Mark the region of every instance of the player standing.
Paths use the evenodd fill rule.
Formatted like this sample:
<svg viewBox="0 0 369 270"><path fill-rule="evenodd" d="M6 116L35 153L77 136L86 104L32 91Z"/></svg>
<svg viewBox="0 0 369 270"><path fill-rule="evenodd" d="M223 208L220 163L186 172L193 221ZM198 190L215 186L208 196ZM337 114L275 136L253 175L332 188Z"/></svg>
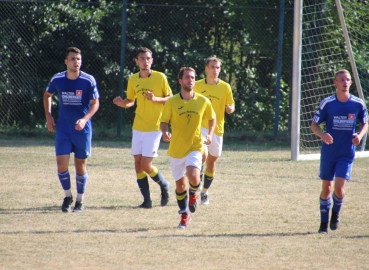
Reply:
<svg viewBox="0 0 369 270"><path fill-rule="evenodd" d="M197 205L197 197L196 192L200 185L200 171L202 162L203 144L204 143L201 132L201 124L205 119L208 123L208 133L205 137L205 144L210 145L215 126L215 114L208 99L202 95L195 93L193 89L195 84L195 70L189 66L181 68L178 76L178 80L181 87L180 93L176 94L166 102L161 120L160 128L163 134L163 140L170 143L168 151L172 173L176 181L176 196L179 209L179 214L181 214L181 220L178 228L186 228L191 218L189 211L195 212ZM170 122L173 135L167 130ZM190 186L190 193L188 197L188 181Z"/></svg>
<svg viewBox="0 0 369 270"><path fill-rule="evenodd" d="M132 144L131 153L134 157L134 161L137 178L137 184L145 201L138 208L152 208L152 204L147 174L161 187L161 206L165 206L169 200L169 184L154 165L152 164L153 158L158 156L158 150L162 134L160 130L160 120L165 102L172 96L172 92L166 77L163 73L152 70L151 66L153 62L152 53L149 49L141 47L136 50L135 62L141 70L129 77L127 89L127 98L123 100L121 97L114 98L113 102L118 106L125 108L131 108L137 99L137 106L133 126Z"/></svg>
<svg viewBox="0 0 369 270"><path fill-rule="evenodd" d="M74 162L76 173L76 181L77 197L73 212L82 212L85 207L83 201L88 179L87 166L87 159L91 154L91 148L92 128L91 117L95 114L99 107L99 94L94 77L80 70L82 63L82 58L81 51L75 47L69 47L66 51L65 63L67 70L53 76L44 94L43 99L45 114L49 132L54 132L55 121L51 114L52 95L57 91L59 100L59 112L57 124L55 144L57 166L59 179L65 194L65 196L62 206L62 212L70 212L73 199L71 188L70 174L68 168L70 157L70 153L74 152Z"/></svg>
<svg viewBox="0 0 369 270"><path fill-rule="evenodd" d="M349 89L352 83L349 71L345 70L338 70L335 76L334 83L337 93L322 100L312 120L311 129L322 141L319 176L322 180L322 188L320 196L320 206L321 224L318 232L323 234L328 233L328 229L329 213L333 199L333 204L330 225L330 230L337 230L340 220L340 211L344 201L345 192L344 189L346 181L350 180L351 171L355 155L355 148L360 142L367 131L368 127L366 106L363 100L354 96L349 93ZM357 121L361 122L362 126L359 134L355 131ZM324 122L326 123L326 132L321 130L319 125ZM333 193L331 197L333 182L334 181Z"/></svg>
<svg viewBox="0 0 369 270"><path fill-rule="evenodd" d="M213 137L211 141L211 144L206 147L203 156L203 165L206 161L206 169L204 175L204 179L203 188L201 192L201 204L209 204L208 191L213 181L216 169L216 161L221 156L223 143L224 125L224 111L231 115L235 110L235 103L230 85L219 78L222 63L220 59L215 57L209 57L206 61L205 69L207 78L196 81L194 91L203 95L209 99L216 114L216 125ZM204 137L208 133L207 122L203 120L201 130Z"/></svg>

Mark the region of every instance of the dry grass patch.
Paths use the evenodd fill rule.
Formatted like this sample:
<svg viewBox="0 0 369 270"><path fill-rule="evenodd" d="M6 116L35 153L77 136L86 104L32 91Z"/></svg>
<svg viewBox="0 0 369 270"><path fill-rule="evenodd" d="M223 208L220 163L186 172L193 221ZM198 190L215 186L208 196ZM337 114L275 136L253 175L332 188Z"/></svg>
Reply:
<svg viewBox="0 0 369 270"><path fill-rule="evenodd" d="M172 184L172 196L168 206L160 207L160 190L152 180L150 184L154 208L149 210L134 209L142 200L136 182L129 143L94 141L92 156L89 160L89 181L85 200L87 209L84 213L61 213L60 206L64 196L57 178L53 141L24 140L20 141L1 139L0 144L0 229L0 269L195 269L369 269L369 235L367 158L357 159L354 165L352 180L347 186L347 194L342 214L342 221L339 230L323 235L317 234L319 223L319 209L318 200L321 182L317 178L319 161L291 162L289 149L279 148L269 150L267 145L256 147L244 144L225 145L223 156L219 159L218 168L213 185L209 191L210 206L199 206L188 229L179 231L176 227L180 221L173 188L175 184L171 175L164 143L154 163ZM73 162L69 171L74 175ZM76 184L72 181L73 190Z"/></svg>

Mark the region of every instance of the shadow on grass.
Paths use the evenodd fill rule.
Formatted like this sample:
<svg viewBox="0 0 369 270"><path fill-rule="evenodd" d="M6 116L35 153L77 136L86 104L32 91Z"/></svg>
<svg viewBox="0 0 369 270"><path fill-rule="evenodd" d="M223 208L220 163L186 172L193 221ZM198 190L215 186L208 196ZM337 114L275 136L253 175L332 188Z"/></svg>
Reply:
<svg viewBox="0 0 369 270"><path fill-rule="evenodd" d="M61 206L57 205L55 206L46 207L34 208L10 209L6 209L0 208L0 215L4 215L25 214L41 214L58 213L62 213L61 210ZM136 206L102 206L100 207L88 206L87 205L86 210L118 210L127 209L146 210L144 209L139 208ZM67 214L69 213L64 213Z"/></svg>

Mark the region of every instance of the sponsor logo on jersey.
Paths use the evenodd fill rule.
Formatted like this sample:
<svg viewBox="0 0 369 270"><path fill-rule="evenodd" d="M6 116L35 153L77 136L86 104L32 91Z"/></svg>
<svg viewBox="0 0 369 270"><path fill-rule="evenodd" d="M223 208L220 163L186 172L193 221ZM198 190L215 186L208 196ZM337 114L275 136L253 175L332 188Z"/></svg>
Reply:
<svg viewBox="0 0 369 270"><path fill-rule="evenodd" d="M191 114L187 114L187 116L186 116L188 121L187 124L189 124L191 119L192 114L191 116Z"/></svg>
<svg viewBox="0 0 369 270"><path fill-rule="evenodd" d="M76 90L76 96L82 96L82 90Z"/></svg>
<svg viewBox="0 0 369 270"><path fill-rule="evenodd" d="M184 106L182 106L178 108L178 110L182 109Z"/></svg>
<svg viewBox="0 0 369 270"><path fill-rule="evenodd" d="M348 117L349 120L353 120L355 118L355 114L349 114Z"/></svg>

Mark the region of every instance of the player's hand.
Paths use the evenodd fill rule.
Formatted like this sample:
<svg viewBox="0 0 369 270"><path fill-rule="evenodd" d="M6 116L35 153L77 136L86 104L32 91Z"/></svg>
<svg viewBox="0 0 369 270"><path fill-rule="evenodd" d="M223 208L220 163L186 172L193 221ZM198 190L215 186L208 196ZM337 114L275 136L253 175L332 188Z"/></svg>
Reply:
<svg viewBox="0 0 369 270"><path fill-rule="evenodd" d="M353 145L358 146L360 143L361 139L357 133L355 133L354 132L352 141Z"/></svg>
<svg viewBox="0 0 369 270"><path fill-rule="evenodd" d="M79 131L83 130L87 121L86 120L82 118L82 119L77 120L75 124L76 124L75 127L75 129Z"/></svg>
<svg viewBox="0 0 369 270"><path fill-rule="evenodd" d="M333 144L333 137L328 133L324 133L323 137L322 138L323 142L329 145L332 144Z"/></svg>
<svg viewBox="0 0 369 270"><path fill-rule="evenodd" d="M145 95L148 100L150 100L154 102L156 101L156 97L155 96L151 91L147 91Z"/></svg>
<svg viewBox="0 0 369 270"><path fill-rule="evenodd" d="M163 133L163 140L166 142L170 142L171 138L171 133L170 132L167 132Z"/></svg>
<svg viewBox="0 0 369 270"><path fill-rule="evenodd" d="M212 141L212 136L208 135L206 135L204 142L205 145L210 145Z"/></svg>
<svg viewBox="0 0 369 270"><path fill-rule="evenodd" d="M123 101L123 99L119 96L118 96L113 99L113 103L118 106L120 106L120 105Z"/></svg>
<svg viewBox="0 0 369 270"><path fill-rule="evenodd" d="M226 111L228 114L232 114L234 111L234 106L232 105L227 104L226 107Z"/></svg>
<svg viewBox="0 0 369 270"><path fill-rule="evenodd" d="M53 117L51 115L46 117L48 130L51 132L54 132L55 121Z"/></svg>

